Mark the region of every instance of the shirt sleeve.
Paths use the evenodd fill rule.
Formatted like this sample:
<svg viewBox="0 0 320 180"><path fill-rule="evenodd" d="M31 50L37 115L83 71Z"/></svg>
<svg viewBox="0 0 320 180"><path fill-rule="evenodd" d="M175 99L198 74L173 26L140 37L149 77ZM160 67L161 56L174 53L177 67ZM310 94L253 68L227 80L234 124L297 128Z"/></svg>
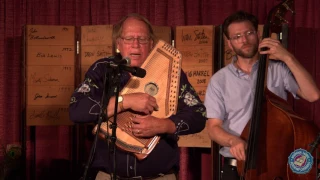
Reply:
<svg viewBox="0 0 320 180"><path fill-rule="evenodd" d="M299 87L292 73L285 63L282 63L282 70L281 72L283 73L284 81L284 86L287 91L291 93L292 93L292 95L296 98L298 98L297 93L297 92L299 88Z"/></svg>
<svg viewBox="0 0 320 180"><path fill-rule="evenodd" d="M210 81L207 87L204 104L206 108L207 119L208 118L216 118L222 120L224 120L226 111L222 94L221 93L221 92L218 79L219 73L217 73L212 77L211 77Z"/></svg>
<svg viewBox="0 0 320 180"><path fill-rule="evenodd" d="M177 112L176 114L169 117L175 124L177 129L175 135L184 135L196 133L201 131L204 129L206 121L206 113L205 106L204 106L196 92L192 86L189 82L185 73L181 70L180 83L178 101L178 107Z"/></svg>
<svg viewBox="0 0 320 180"><path fill-rule="evenodd" d="M70 120L77 123L82 123L97 122L100 113L101 107L101 98L103 91L103 85L105 74L106 69L105 64L106 59L102 60L99 60L92 65L88 70L82 83L80 83L73 93L71 97L69 108L69 112Z"/></svg>

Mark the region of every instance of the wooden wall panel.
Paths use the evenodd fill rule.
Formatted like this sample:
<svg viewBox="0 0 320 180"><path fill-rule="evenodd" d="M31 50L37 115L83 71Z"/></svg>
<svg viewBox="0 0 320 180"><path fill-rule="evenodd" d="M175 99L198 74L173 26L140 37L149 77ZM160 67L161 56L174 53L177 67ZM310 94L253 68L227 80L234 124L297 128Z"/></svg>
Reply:
<svg viewBox="0 0 320 180"><path fill-rule="evenodd" d="M94 26L81 26L81 31L80 50L81 80L83 82L85 73L91 65L99 59L107 57L113 55L113 44L112 37L113 29L113 25L96 25Z"/></svg>
<svg viewBox="0 0 320 180"><path fill-rule="evenodd" d="M68 109L71 95L74 89L75 69L75 52L76 48L75 43L75 27L71 26L54 26L32 25L26 25L25 46L26 59L24 60L25 68L24 67L26 80L25 85L26 105L26 123L29 126L44 125L72 125L71 121L69 120Z"/></svg>
<svg viewBox="0 0 320 180"><path fill-rule="evenodd" d="M214 65L213 61L214 57L214 46L215 30L214 26L177 26L176 31L175 42L177 50L181 51L182 57L182 68L186 74L190 82L200 97L203 102L208 83L213 73ZM194 134L182 136L181 135L178 143L180 147L211 147L211 142L208 136L206 129L205 128L202 132Z"/></svg>
<svg viewBox="0 0 320 180"><path fill-rule="evenodd" d="M172 43L172 38L171 27L167 26L153 26L154 34L156 35L157 39L160 39L171 45ZM155 43L156 45L156 42Z"/></svg>

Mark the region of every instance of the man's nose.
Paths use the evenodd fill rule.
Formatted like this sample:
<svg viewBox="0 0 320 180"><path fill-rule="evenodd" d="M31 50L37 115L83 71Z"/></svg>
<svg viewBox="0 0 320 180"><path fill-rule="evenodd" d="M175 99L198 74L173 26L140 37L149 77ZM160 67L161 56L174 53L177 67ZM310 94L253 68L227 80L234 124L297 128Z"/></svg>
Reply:
<svg viewBox="0 0 320 180"><path fill-rule="evenodd" d="M246 42L248 39L249 38L245 35L242 35L240 38L240 42Z"/></svg>
<svg viewBox="0 0 320 180"><path fill-rule="evenodd" d="M136 38L135 38L132 43L132 47L140 47L140 44L138 39Z"/></svg>

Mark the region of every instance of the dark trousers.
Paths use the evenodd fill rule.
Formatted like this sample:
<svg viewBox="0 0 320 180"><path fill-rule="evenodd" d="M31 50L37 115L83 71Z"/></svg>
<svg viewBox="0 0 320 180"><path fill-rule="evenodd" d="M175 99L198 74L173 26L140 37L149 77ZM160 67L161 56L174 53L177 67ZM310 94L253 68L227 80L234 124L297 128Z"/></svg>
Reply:
<svg viewBox="0 0 320 180"><path fill-rule="evenodd" d="M221 180L239 180L240 178L238 173L237 168L236 166L233 166L227 163L227 161L224 161L221 174Z"/></svg>

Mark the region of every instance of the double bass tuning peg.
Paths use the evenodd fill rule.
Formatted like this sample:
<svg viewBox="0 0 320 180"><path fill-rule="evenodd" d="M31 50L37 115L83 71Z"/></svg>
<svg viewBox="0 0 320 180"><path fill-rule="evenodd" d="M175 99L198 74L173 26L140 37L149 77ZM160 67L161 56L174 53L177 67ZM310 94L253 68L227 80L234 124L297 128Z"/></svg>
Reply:
<svg viewBox="0 0 320 180"><path fill-rule="evenodd" d="M290 6L285 3L283 4L286 9L288 10L293 14L295 14L295 11L290 8Z"/></svg>

